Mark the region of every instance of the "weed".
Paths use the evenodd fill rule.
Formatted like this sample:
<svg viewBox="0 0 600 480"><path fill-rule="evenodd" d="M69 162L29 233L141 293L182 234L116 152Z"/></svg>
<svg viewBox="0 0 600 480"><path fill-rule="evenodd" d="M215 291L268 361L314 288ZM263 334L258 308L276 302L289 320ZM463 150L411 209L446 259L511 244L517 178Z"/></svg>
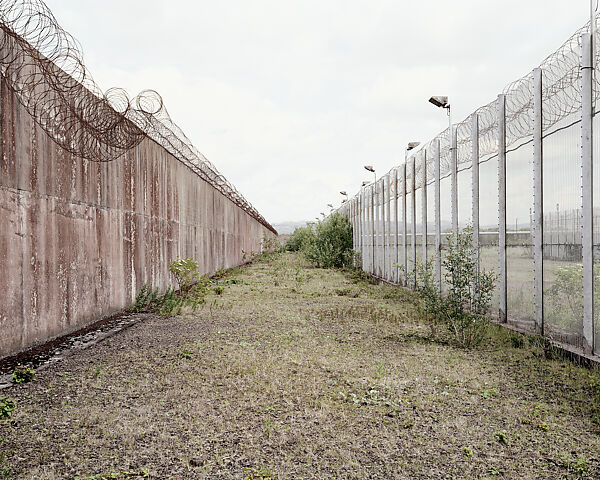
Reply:
<svg viewBox="0 0 600 480"><path fill-rule="evenodd" d="M278 478L273 472L263 466L259 469L247 467L244 467L244 480L277 480Z"/></svg>
<svg viewBox="0 0 600 480"><path fill-rule="evenodd" d="M449 287L447 294L441 294L434 280L431 260L417 266L414 273L417 283L417 291L422 301L418 308L421 315L429 321L432 331L432 336L436 336L438 323L443 325L455 343L460 347L471 348L480 344L485 336L489 322L485 316L489 310L492 295L495 285L496 273L479 270L478 251L473 247L472 236L472 228L468 226L461 231L449 236L446 254L442 259L442 265L446 272L444 278Z"/></svg>
<svg viewBox="0 0 600 480"><path fill-rule="evenodd" d="M198 263L191 257L184 259L178 258L169 265L169 270L175 277L179 287L179 289L182 294L186 294L194 284L198 282L200 278L200 274L198 268Z"/></svg>
<svg viewBox="0 0 600 480"><path fill-rule="evenodd" d="M183 359L191 359L193 354L193 352L189 350L185 349L183 349L177 354L178 358Z"/></svg>
<svg viewBox="0 0 600 480"><path fill-rule="evenodd" d="M489 399L493 397L495 397L499 395L499 391L497 389L493 387L488 387L490 388L485 388L482 392L481 396L485 399Z"/></svg>
<svg viewBox="0 0 600 480"><path fill-rule="evenodd" d="M494 433L494 437L497 442L501 444L506 445L508 444L508 439L506 431L502 430L503 431L497 431Z"/></svg>
<svg viewBox="0 0 600 480"><path fill-rule="evenodd" d="M523 335L516 333L511 332L509 336L510 343L513 348L517 348L519 349L524 348L525 344L525 339Z"/></svg>
<svg viewBox="0 0 600 480"><path fill-rule="evenodd" d="M377 362L376 366L375 367L375 373L374 377L376 380L380 380L386 373L385 368L382 362Z"/></svg>
<svg viewBox="0 0 600 480"><path fill-rule="evenodd" d="M149 285L143 285L136 297L135 306L131 309L137 312L153 312L165 317L167 317L180 314L186 307L195 312L200 305L204 303L207 292L207 286L209 279L206 275L200 276L197 263L192 258L184 259L177 258L169 267L170 272L174 275L179 286L179 292L169 286L163 295L159 295L158 289L154 290Z"/></svg>
<svg viewBox="0 0 600 480"><path fill-rule="evenodd" d="M266 437L270 437L272 430L275 428L272 421L270 417L266 416L263 421L264 425L264 433Z"/></svg>
<svg viewBox="0 0 600 480"><path fill-rule="evenodd" d="M216 295L222 295L224 291L224 288L221 286L217 286L213 287L213 290Z"/></svg>
<svg viewBox="0 0 600 480"><path fill-rule="evenodd" d="M16 408L16 403L8 397L0 397L0 419L10 418L14 409Z"/></svg>
<svg viewBox="0 0 600 480"><path fill-rule="evenodd" d="M21 366L17 366L14 371L11 379L12 383L18 384L32 382L35 376L35 372L33 368L29 368Z"/></svg>
<svg viewBox="0 0 600 480"><path fill-rule="evenodd" d="M124 480L128 479L149 478L150 476L146 470L143 469L138 471L131 471L113 472L106 474L96 474L89 476L75 476L73 480Z"/></svg>
<svg viewBox="0 0 600 480"><path fill-rule="evenodd" d="M464 458L465 457L471 457L473 453L472 447L468 446L464 446L462 450Z"/></svg>
<svg viewBox="0 0 600 480"><path fill-rule="evenodd" d="M580 455L576 458L568 457L564 457L562 461L562 466L570 472L574 473L580 477L587 477L589 474L589 461L582 455Z"/></svg>
<svg viewBox="0 0 600 480"><path fill-rule="evenodd" d="M349 266L343 267L343 272L350 281L355 284L374 285L380 284L378 280L370 274L359 268Z"/></svg>
<svg viewBox="0 0 600 480"><path fill-rule="evenodd" d="M102 365L97 365L94 369L93 374L95 378L98 378L101 374L103 369Z"/></svg>
<svg viewBox="0 0 600 480"><path fill-rule="evenodd" d="M354 257L352 231L352 225L346 216L336 212L331 215L325 220L319 221L314 229L310 227L306 232L302 242L301 251L303 255L309 262L314 263L317 267L328 268L338 268L354 265Z"/></svg>

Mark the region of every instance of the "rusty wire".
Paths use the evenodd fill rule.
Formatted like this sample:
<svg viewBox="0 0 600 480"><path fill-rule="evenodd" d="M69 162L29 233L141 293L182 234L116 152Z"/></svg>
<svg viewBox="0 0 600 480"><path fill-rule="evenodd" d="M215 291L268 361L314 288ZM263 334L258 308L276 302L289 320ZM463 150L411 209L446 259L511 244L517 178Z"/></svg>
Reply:
<svg viewBox="0 0 600 480"><path fill-rule="evenodd" d="M62 29L43 0L1 0L0 5L0 71L5 82L38 125L61 147L73 155L95 162L109 162L115 160L147 138L151 138L194 171L197 175L270 230L276 231L192 143L170 117L159 94L149 89L131 99L123 89L113 88L103 92L97 85L85 67L80 45L69 33Z"/></svg>

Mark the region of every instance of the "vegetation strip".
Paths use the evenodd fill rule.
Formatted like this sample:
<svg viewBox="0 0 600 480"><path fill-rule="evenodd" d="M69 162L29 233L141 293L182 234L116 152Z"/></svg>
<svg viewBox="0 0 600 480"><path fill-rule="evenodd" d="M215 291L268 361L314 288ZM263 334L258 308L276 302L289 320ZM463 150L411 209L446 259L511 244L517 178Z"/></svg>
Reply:
<svg viewBox="0 0 600 480"><path fill-rule="evenodd" d="M597 373L548 354L537 337L526 337L486 324L480 343L469 349L459 347L451 336L432 334L430 323L422 317L422 299L403 288L377 284L360 271L316 269L297 253L270 252L256 258L249 266L221 273L196 306L182 305L172 317L153 314L125 331L37 373L31 382L14 384L3 408L11 411L0 423L0 479L110 479L133 478L176 479L218 478L229 479L274 479L507 478L540 479L600 477L600 380Z"/></svg>

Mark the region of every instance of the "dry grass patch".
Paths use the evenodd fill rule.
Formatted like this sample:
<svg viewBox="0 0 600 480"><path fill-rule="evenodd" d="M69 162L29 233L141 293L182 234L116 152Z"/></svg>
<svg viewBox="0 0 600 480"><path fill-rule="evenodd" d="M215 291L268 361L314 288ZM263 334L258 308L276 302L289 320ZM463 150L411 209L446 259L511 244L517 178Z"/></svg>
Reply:
<svg viewBox="0 0 600 480"><path fill-rule="evenodd" d="M600 383L596 374L560 360L547 360L539 346L512 347L508 334L492 330L492 340L478 350L468 351L429 341L428 328L415 317L413 295L399 288L372 284L339 272L309 268L294 254L275 255L224 276L238 281L226 285L221 295L210 295L202 311L168 319L153 317L36 375L35 382L12 387L7 392L18 403L11 418L0 423L0 478L29 479L153 478L158 479L274 479L553 478L600 478L600 428L594 421L594 390Z"/></svg>

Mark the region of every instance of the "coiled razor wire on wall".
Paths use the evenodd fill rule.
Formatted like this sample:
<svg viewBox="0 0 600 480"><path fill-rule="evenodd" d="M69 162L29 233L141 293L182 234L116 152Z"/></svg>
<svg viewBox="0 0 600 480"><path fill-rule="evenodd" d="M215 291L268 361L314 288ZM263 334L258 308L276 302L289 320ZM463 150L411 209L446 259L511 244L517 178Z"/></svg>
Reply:
<svg viewBox="0 0 600 480"><path fill-rule="evenodd" d="M76 156L95 162L113 161L148 137L154 140L240 208L273 232L273 228L258 212L196 148L170 117L159 94L150 89L131 99L123 89L114 88L102 92L85 68L80 46L72 36L62 29L49 9L42 0L0 0L0 70L7 85L16 95L19 101L34 119L59 146Z"/></svg>

